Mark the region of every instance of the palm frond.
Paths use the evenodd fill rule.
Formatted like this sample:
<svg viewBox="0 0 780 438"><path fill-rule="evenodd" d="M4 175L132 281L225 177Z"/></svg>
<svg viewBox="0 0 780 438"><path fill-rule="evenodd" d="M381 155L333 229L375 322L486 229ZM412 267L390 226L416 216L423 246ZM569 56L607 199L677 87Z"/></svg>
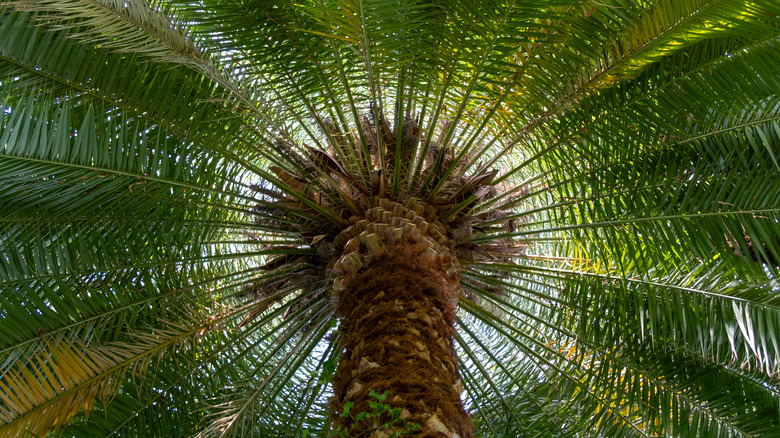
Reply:
<svg viewBox="0 0 780 438"><path fill-rule="evenodd" d="M108 345L86 345L78 341L72 342L65 338L45 338L27 353L4 367L0 383L4 417L0 428L0 432L9 436L31 433L39 435L67 425L78 411L85 410L89 414L97 399L106 404L113 398L121 385L121 380L126 373L144 375L154 357L158 357L175 348L184 338L191 337L202 330L203 324L198 324L195 328L170 326L163 330L157 330L152 334L138 334L132 343L125 342Z"/></svg>
<svg viewBox="0 0 780 438"><path fill-rule="evenodd" d="M465 403L481 436L742 437L778 434L780 230L780 57L780 7L774 0L609 1L405 1L355 0L158 2L86 0L0 1L0 333L0 436L29 433L69 436L329 436L331 377L343 349L334 312L345 272L363 268L360 252L408 237L426 245L459 284L455 342Z"/></svg>

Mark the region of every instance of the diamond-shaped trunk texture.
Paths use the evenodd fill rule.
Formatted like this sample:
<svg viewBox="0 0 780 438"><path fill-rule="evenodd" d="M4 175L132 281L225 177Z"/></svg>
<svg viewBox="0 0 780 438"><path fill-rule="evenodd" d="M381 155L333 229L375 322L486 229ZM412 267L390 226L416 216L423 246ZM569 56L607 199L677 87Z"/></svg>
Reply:
<svg viewBox="0 0 780 438"><path fill-rule="evenodd" d="M431 254L431 246L425 243L416 243L410 239L385 247L367 257L358 271L346 276L338 307L343 354L334 379L333 419L335 427L346 429L350 436L387 437L411 424L419 424L421 428L401 436L463 438L473 437L470 416L465 410L460 398L462 387L458 373L457 358L453 345L454 322L456 306L456 283L439 258ZM376 412L369 404L376 400L369 395L371 390L380 394L389 391L389 395L383 403L400 409L399 420L391 427L382 426L392 417L386 413L377 420L354 421L361 412ZM347 402L352 402L349 416L339 416Z"/></svg>

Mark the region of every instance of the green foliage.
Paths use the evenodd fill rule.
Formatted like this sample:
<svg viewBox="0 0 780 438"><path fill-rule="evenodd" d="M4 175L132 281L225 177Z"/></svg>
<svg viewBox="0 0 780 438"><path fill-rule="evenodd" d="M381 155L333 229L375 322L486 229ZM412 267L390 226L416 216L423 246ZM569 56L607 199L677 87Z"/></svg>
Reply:
<svg viewBox="0 0 780 438"><path fill-rule="evenodd" d="M374 190L442 206L453 196L458 206L440 214L457 233L460 286L456 343L465 405L482 437L780 437L780 42L780 3L775 0L548 0L539 2L486 0L181 1L9 0L0 2L0 435L16 435L15 426L43 412L59 429L28 427L27 434L75 437L124 436L281 437L328 436L331 424L327 401L340 352L327 260L333 249L326 244L350 221L349 192L359 201ZM406 428L381 399L360 419ZM459 180L465 188L492 170L495 177L463 200L445 181ZM55 357L55 345L74 345L71 370ZM380 112L391 130L406 130L408 137L384 135ZM417 138L412 154L401 138Z"/></svg>
<svg viewBox="0 0 780 438"><path fill-rule="evenodd" d="M402 408L392 408L391 405L383 403L391 393L388 389L379 395L372 388L369 393L369 397L373 400L369 401L370 411L365 411L355 414L351 412L354 402L345 402L342 412L338 414L341 418L347 418L351 420L351 424L344 426L340 425L333 429L331 436L335 436L339 438L355 438L363 436L369 432L359 432L355 435L352 431L356 429L359 431L369 429L388 429L393 431L387 438L399 438L421 429L419 424L407 421L400 418Z"/></svg>

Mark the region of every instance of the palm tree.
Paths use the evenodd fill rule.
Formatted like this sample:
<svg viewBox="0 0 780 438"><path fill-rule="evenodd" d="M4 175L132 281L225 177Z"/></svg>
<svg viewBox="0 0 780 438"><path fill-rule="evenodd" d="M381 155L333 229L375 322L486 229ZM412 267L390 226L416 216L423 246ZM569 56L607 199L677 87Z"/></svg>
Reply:
<svg viewBox="0 0 780 438"><path fill-rule="evenodd" d="M53 436L470 437L765 437L780 436L780 7L776 0L553 0L545 1L355 0L148 2L137 0L10 0L0 5L0 437Z"/></svg>

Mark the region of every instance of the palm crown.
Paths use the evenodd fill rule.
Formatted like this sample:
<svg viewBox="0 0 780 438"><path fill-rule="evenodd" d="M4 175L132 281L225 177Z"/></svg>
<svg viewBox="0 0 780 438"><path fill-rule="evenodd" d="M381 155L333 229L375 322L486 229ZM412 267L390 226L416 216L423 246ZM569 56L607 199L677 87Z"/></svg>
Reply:
<svg viewBox="0 0 780 438"><path fill-rule="evenodd" d="M161 2L90 0L0 2L0 332L0 435L131 436L471 436L601 436L780 437L780 300L780 73L780 7L775 0L469 2L356 0L284 2ZM397 370L368 385L365 375L389 368L374 357L395 347L439 366L453 407L425 413L423 401L413 405ZM431 343L409 350L386 334L388 324L410 332L431 329ZM414 309L392 303L416 301L419 294L433 300ZM469 426L442 418L461 415Z"/></svg>

